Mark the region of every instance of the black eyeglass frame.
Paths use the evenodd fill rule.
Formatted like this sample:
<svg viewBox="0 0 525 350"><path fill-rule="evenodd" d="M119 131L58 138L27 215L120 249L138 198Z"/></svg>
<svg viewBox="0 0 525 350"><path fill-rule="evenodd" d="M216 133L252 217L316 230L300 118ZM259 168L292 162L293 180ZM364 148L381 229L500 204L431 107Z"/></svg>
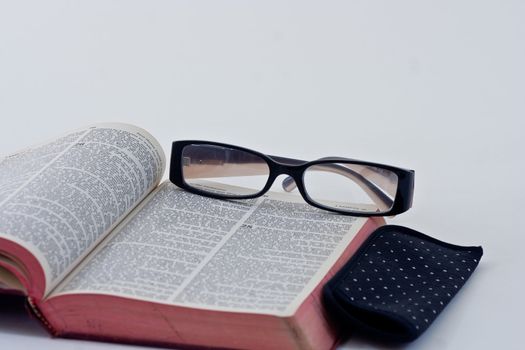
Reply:
<svg viewBox="0 0 525 350"><path fill-rule="evenodd" d="M250 149L234 145L210 141L196 140L173 141L172 147L169 178L172 183L189 192L217 199L249 199L259 197L269 190L278 176L284 174L290 176L295 182L298 190L305 201L312 206L341 214L363 217L370 216L393 216L411 209L414 191L415 171L383 164L339 157L327 157L311 161L307 161L264 154ZM352 164L382 168L395 173L398 179L396 193L390 210L379 212L366 212L341 210L321 204L311 199L304 186L303 177L305 170L314 165L328 163ZM206 145L217 146L237 150L255 155L266 161L269 169L268 179L264 187L257 193L246 195L224 195L203 191L186 183L183 174L183 167L182 150L189 145Z"/></svg>

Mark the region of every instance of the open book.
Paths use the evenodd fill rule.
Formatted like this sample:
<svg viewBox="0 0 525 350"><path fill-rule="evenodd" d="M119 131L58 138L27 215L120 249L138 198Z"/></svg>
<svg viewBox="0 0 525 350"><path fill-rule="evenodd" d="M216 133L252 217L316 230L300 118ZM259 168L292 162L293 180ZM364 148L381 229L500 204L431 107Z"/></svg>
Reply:
<svg viewBox="0 0 525 350"><path fill-rule="evenodd" d="M180 347L189 346L246 349L331 349L337 344L338 336L325 315L320 300L320 292L323 285L353 253L374 229L382 224L382 219L357 218L333 214L309 206L297 195L270 193L258 199L239 201L216 200L188 193L167 182L160 183L165 169L165 156L158 142L144 130L125 124L101 124L72 132L45 144L27 149L0 160L0 291L25 294L32 309L52 334L58 336Z"/></svg>

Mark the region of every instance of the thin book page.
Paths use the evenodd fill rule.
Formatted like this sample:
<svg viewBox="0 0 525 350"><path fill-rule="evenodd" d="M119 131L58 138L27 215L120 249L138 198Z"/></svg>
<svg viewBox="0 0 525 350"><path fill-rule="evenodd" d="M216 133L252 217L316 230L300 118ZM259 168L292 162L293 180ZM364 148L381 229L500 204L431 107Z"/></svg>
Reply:
<svg viewBox="0 0 525 350"><path fill-rule="evenodd" d="M26 290L25 289L21 282L9 271L1 266L0 267L0 290L3 289L9 289L16 290L24 292Z"/></svg>
<svg viewBox="0 0 525 350"><path fill-rule="evenodd" d="M78 269L59 285L49 298L67 294L94 293L118 296L172 305L226 311L268 314L285 316L292 315L300 304L326 274L367 219L334 214L311 207L295 195L270 193L258 199L239 201L224 201L192 194L165 182L153 193L85 259Z"/></svg>
<svg viewBox="0 0 525 350"><path fill-rule="evenodd" d="M46 276L46 294L86 256L89 252L109 232L159 183L165 168L165 158L159 143L144 130L127 124L97 124L67 134L49 143L30 148L3 159L0 165L0 236L26 247L40 262Z"/></svg>

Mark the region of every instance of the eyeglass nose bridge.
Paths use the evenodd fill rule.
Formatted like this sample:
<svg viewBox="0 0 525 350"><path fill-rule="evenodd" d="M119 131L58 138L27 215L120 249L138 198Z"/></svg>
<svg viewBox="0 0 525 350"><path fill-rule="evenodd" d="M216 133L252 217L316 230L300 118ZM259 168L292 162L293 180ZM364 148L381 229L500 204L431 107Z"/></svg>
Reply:
<svg viewBox="0 0 525 350"><path fill-rule="evenodd" d="M275 166L271 175L270 180L270 186L272 185L276 178L282 175L286 175L285 179L282 181L281 185L286 192L290 192L297 187L302 194L302 169L301 164L287 164L280 161L275 161L274 159Z"/></svg>

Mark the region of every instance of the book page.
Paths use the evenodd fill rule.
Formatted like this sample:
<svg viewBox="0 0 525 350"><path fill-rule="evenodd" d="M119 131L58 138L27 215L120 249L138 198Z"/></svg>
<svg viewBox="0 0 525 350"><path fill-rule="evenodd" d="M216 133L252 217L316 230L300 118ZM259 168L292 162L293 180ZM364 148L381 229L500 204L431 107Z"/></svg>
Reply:
<svg viewBox="0 0 525 350"><path fill-rule="evenodd" d="M72 132L51 142L30 148L0 160L0 237L16 242L31 251L40 262L46 275L46 290L50 290L82 258L142 199L160 182L165 166L164 154L159 144L144 130L126 124L100 124Z"/></svg>
<svg viewBox="0 0 525 350"><path fill-rule="evenodd" d="M165 182L126 222L122 223L92 255L85 259L82 266L55 290L50 297L66 293L103 293L169 304L230 311L277 314L292 314L305 296L309 294L326 273L367 219L334 214L311 207L298 196L287 194L270 194L254 200L232 201L212 199L187 192Z"/></svg>
<svg viewBox="0 0 525 350"><path fill-rule="evenodd" d="M12 290L25 291L25 289L21 282L16 278L16 276L6 269L4 267L0 266L0 291L1 293L2 289L7 290Z"/></svg>

